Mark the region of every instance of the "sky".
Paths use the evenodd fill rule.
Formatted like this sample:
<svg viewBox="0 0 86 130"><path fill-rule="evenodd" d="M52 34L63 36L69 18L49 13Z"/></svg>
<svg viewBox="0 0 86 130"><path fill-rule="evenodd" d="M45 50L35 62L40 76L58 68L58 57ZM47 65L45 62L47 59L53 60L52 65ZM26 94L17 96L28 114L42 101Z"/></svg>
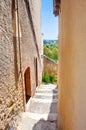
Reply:
<svg viewBox="0 0 86 130"><path fill-rule="evenodd" d="M42 6L41 4L42 8L42 11L41 9L42 13L42 17L41 15L42 19L42 32L44 35L44 39L54 40L57 39L58 33L58 17L55 17L53 13L53 0L41 0L42 4L41 2Z"/></svg>

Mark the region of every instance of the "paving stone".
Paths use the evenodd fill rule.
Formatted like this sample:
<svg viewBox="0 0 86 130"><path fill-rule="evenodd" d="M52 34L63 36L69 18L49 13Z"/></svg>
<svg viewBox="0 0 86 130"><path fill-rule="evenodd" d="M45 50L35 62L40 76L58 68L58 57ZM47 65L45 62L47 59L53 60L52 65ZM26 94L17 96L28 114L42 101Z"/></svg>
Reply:
<svg viewBox="0 0 86 130"><path fill-rule="evenodd" d="M38 102L32 101L30 104L29 108L28 109L29 112L32 112L37 113L37 112L42 114L43 113L50 113L48 112L55 113L53 112L57 113L57 102L50 104L50 101L49 103L45 102L46 103L42 102ZM35 100L36 100L36 99L35 98ZM47 101L47 100L46 99L46 101Z"/></svg>
<svg viewBox="0 0 86 130"><path fill-rule="evenodd" d="M42 86L44 87L38 88L36 90L35 96L31 97L26 106L26 112L21 115L21 120L18 127L18 130L57 130L57 103L58 91L56 87L56 85L49 84L47 85Z"/></svg>
<svg viewBox="0 0 86 130"><path fill-rule="evenodd" d="M56 130L56 122L54 122L56 121L52 122L45 120L42 118L40 120L36 120L32 118L29 117L27 113L24 113L23 117L22 115L22 121L21 119L20 125L19 125L17 130Z"/></svg>

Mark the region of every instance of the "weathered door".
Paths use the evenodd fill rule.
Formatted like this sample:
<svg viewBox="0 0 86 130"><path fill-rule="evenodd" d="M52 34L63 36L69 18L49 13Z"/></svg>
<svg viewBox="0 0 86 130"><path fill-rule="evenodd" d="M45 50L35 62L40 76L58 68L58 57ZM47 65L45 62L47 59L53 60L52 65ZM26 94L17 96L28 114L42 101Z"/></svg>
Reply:
<svg viewBox="0 0 86 130"><path fill-rule="evenodd" d="M38 63L37 58L35 58L35 62L36 72L36 86L38 86Z"/></svg>
<svg viewBox="0 0 86 130"><path fill-rule="evenodd" d="M26 97L26 102L31 96L31 82L30 71L30 67L28 67L25 72L24 77L25 81L25 85Z"/></svg>

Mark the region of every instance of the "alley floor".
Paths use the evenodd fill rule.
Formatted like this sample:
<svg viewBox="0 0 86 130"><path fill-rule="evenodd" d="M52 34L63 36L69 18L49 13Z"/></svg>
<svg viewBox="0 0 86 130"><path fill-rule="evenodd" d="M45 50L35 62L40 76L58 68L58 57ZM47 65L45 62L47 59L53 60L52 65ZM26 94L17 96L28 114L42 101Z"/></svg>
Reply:
<svg viewBox="0 0 86 130"><path fill-rule="evenodd" d="M21 115L21 119L19 125L18 130L57 130L57 98L58 90L56 86L57 85L49 84L48 85L44 85L40 87L37 88L36 91L35 95L32 97L31 97L26 106L26 112L25 112Z"/></svg>

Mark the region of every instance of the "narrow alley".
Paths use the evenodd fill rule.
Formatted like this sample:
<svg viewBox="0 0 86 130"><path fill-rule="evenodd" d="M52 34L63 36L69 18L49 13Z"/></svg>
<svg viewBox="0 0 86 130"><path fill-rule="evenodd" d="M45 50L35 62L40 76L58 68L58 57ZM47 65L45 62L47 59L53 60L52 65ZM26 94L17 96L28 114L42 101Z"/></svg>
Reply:
<svg viewBox="0 0 86 130"><path fill-rule="evenodd" d="M86 0L23 0L0 0L0 130L86 130L86 59ZM45 82L48 85L40 85ZM58 83L58 88L54 83Z"/></svg>
<svg viewBox="0 0 86 130"><path fill-rule="evenodd" d="M21 115L20 124L19 122L18 130L56 130L57 126L57 93L58 91L56 85L50 84L46 85L44 85L40 87L37 88L36 91L35 95L32 97L31 97L26 106L26 112Z"/></svg>

